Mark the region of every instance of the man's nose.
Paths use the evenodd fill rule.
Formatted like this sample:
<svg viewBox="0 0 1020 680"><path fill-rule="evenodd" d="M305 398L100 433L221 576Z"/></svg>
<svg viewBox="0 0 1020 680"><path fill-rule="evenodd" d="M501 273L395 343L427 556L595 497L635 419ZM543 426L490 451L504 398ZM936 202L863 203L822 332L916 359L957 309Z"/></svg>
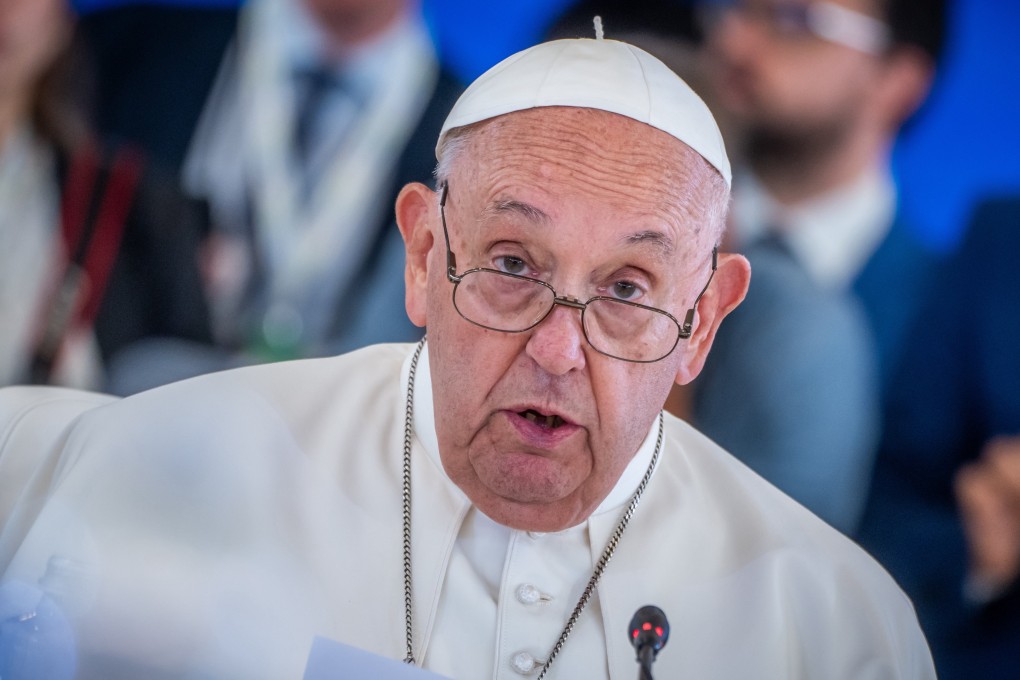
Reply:
<svg viewBox="0 0 1020 680"><path fill-rule="evenodd" d="M532 330L526 348L528 355L547 372L554 375L563 375L573 370L583 369L586 363L585 347L587 343L582 327L581 310L573 307L557 304L550 312L547 317Z"/></svg>

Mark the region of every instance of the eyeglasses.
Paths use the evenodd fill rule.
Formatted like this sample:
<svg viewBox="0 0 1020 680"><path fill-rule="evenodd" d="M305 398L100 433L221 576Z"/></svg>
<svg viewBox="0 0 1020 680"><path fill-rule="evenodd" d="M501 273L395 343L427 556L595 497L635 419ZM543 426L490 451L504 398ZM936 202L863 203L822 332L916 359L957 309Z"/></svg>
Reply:
<svg viewBox="0 0 1020 680"><path fill-rule="evenodd" d="M445 181L441 187L440 211L447 251L447 277L453 285L453 303L460 316L472 324L491 330L510 333L521 333L536 327L559 305L580 310L584 336L594 350L609 357L636 363L654 363L671 354L680 340L691 337L696 307L711 282L717 267L717 248L713 248L710 277L686 314L683 324L664 310L608 296L595 296L583 302L570 296L561 296L545 281L484 267L476 268L457 274L455 256L451 248L444 208L450 187Z"/></svg>
<svg viewBox="0 0 1020 680"><path fill-rule="evenodd" d="M741 18L766 28L771 34L779 37L796 39L811 36L869 54L879 54L889 47L891 38L888 26L878 19L840 5L822 0L807 2L800 0L743 1L723 0L704 4L699 12L706 33L712 32L728 12L737 12Z"/></svg>

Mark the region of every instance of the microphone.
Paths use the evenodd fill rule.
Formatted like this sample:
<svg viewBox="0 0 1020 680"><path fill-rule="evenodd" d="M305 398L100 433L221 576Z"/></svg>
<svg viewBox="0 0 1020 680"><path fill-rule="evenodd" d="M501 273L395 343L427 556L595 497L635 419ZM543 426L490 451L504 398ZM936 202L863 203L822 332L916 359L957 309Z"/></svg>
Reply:
<svg viewBox="0 0 1020 680"><path fill-rule="evenodd" d="M636 651L636 659L640 665L639 680L652 680L651 667L658 653L665 645L669 636L669 625L663 610L653 605L646 605L637 610L630 622L628 631L630 640Z"/></svg>

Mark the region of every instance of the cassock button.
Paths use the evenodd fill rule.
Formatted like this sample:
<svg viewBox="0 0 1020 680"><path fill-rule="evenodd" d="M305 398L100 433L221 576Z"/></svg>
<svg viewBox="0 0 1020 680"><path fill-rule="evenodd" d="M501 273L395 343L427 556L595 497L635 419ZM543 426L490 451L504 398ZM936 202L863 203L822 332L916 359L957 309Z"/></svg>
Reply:
<svg viewBox="0 0 1020 680"><path fill-rule="evenodd" d="M513 670L519 674L524 675L530 675L536 672L545 663L538 660L532 655L525 651L520 651L513 655L510 660L510 664Z"/></svg>
<svg viewBox="0 0 1020 680"><path fill-rule="evenodd" d="M525 583L520 585L516 591L516 596L519 602L526 605L533 605L539 603L543 603L551 601L552 597L544 593L532 584Z"/></svg>

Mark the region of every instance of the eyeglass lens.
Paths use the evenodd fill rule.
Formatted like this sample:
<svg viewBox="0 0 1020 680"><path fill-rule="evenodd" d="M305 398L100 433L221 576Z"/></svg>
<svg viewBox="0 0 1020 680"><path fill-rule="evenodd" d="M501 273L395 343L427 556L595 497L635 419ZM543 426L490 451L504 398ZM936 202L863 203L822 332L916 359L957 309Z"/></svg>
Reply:
<svg viewBox="0 0 1020 680"><path fill-rule="evenodd" d="M454 303L460 315L477 325L499 331L520 332L532 328L544 319L556 304L555 291L542 282L490 270L474 270L464 274L454 290ZM601 353L630 361L655 361L669 354L679 339L680 329L676 321L661 311L616 300L596 297L588 301L582 312L583 329L589 343Z"/></svg>

